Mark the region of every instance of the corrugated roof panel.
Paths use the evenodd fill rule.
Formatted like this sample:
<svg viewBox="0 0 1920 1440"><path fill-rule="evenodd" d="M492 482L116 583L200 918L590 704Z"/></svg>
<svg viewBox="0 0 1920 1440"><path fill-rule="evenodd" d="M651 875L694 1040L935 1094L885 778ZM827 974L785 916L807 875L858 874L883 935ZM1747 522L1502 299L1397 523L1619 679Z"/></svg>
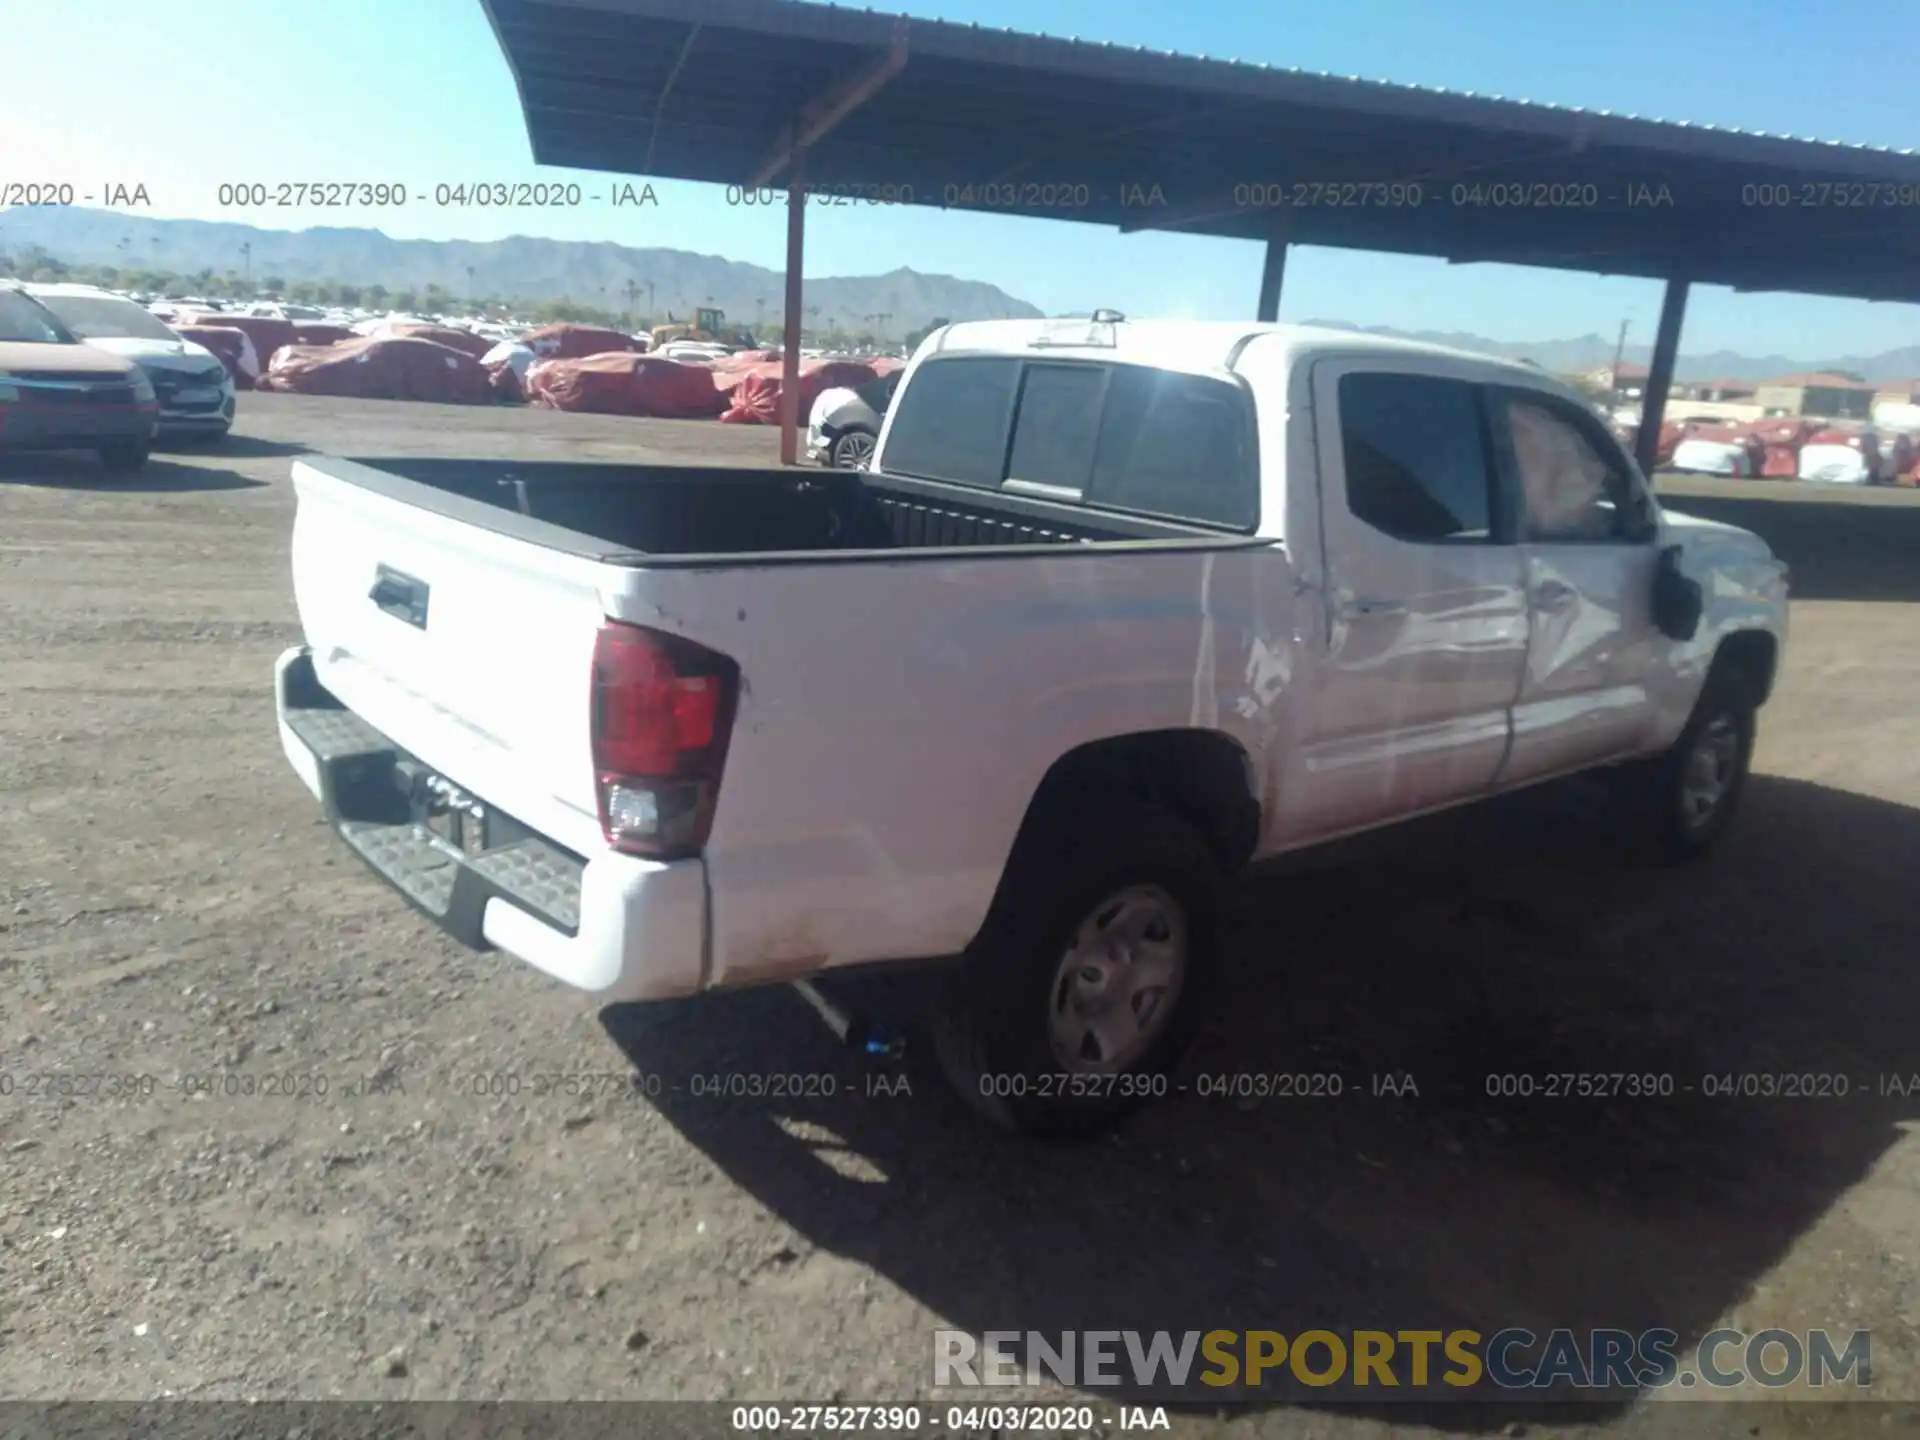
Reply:
<svg viewBox="0 0 1920 1440"><path fill-rule="evenodd" d="M1757 132L1225 60L787 0L482 0L516 77L536 158L546 164L742 184L795 107L865 66L905 27L908 67L813 146L808 166L815 185L887 184L912 191L912 203L1260 240L1284 222L1294 242L1655 277L1684 271L1700 282L1920 301L1920 167L1914 151L1833 141L1805 142ZM1001 200L1033 188L1082 196L1070 206ZM1285 188L1297 181L1335 192L1333 203L1295 204ZM662 97L668 64L698 26L691 62ZM1269 205L1234 198L1262 187L1283 197ZM1148 183L1157 197L1146 211L1132 202Z"/></svg>
<svg viewBox="0 0 1920 1440"><path fill-rule="evenodd" d="M1571 116L1609 117L1615 113L1609 109L1591 109L1554 102L1481 95L1474 91L1409 82L1392 81L1350 74L1341 76L1325 70L1312 70L1260 61L1259 68L1282 75L1338 81L1387 91L1519 105ZM1635 114L1625 117L1642 123L1756 138L1777 139L1888 154L1915 154L1913 149L1798 136L1695 121L1645 118ZM1113 42L1061 36L1042 31L1018 31L1002 26L1001 33L1068 46L1111 49ZM1242 65L1248 62L1153 48L1143 44L1136 49L1172 60L1215 64ZM889 18L907 21L911 26L947 28L963 23L910 15L904 12L876 12L869 8L867 14L885 13ZM825 4L808 7L825 10L840 10L839 5ZM966 22L969 28L978 29L977 22Z"/></svg>

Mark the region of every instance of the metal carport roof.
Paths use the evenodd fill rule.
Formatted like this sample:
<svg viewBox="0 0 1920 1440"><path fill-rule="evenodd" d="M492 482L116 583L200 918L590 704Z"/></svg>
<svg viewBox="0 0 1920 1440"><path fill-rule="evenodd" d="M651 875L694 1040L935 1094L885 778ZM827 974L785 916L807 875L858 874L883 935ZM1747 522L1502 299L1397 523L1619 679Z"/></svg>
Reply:
<svg viewBox="0 0 1920 1440"><path fill-rule="evenodd" d="M1303 243L1667 280L1642 412L1639 460L1650 471L1691 283L1920 303L1920 154L1706 127L783 0L482 0L516 79L535 161L556 166L757 187L789 177L800 156L811 200L848 205L903 203L1266 241L1258 316L1275 318L1288 245ZM796 459L796 383L805 204L789 204L782 458Z"/></svg>
<svg viewBox="0 0 1920 1440"><path fill-rule="evenodd" d="M892 47L904 47L905 66L843 113L808 149L807 180L821 203L899 201L1119 226L1266 240L1281 220L1291 242L1590 271L1920 303L1920 154L1659 121L784 0L484 0L519 87L535 160L542 164L742 185L766 179L795 116L850 93Z"/></svg>

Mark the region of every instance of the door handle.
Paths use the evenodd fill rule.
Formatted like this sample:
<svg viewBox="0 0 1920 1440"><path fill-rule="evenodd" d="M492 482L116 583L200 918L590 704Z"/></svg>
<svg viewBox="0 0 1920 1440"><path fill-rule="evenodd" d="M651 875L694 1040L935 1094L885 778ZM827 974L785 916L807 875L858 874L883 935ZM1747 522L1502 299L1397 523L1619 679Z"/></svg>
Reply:
<svg viewBox="0 0 1920 1440"><path fill-rule="evenodd" d="M424 582L380 564L376 570L375 581L367 596L382 611L420 629L426 629L430 591Z"/></svg>
<svg viewBox="0 0 1920 1440"><path fill-rule="evenodd" d="M1538 585L1533 592L1535 601L1541 608L1549 610L1560 610L1566 608L1577 600L1577 591L1561 582L1549 580Z"/></svg>
<svg viewBox="0 0 1920 1440"><path fill-rule="evenodd" d="M1407 603L1385 598L1355 598L1342 605L1342 614L1350 616L1379 616L1402 615L1407 613Z"/></svg>

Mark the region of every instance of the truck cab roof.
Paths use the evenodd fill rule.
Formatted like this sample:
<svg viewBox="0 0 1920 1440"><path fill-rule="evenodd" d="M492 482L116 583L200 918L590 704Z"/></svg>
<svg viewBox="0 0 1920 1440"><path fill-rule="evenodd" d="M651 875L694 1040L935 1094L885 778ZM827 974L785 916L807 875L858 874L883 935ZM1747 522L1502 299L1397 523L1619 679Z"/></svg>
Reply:
<svg viewBox="0 0 1920 1440"><path fill-rule="evenodd" d="M33 296L72 297L105 297L119 299L129 298L117 292L96 286L70 282L31 282L21 284L20 288Z"/></svg>
<svg viewBox="0 0 1920 1440"><path fill-rule="evenodd" d="M1137 364L1195 373L1220 374L1230 369L1232 360L1252 339L1272 334L1305 359L1310 352L1337 352L1344 355L1419 356L1466 361L1508 368L1534 387L1549 379L1539 369L1502 357L1396 337L1325 326L1235 321L1171 320L1122 320L1107 322L1077 317L1069 318L960 322L929 336L926 353L1020 353Z"/></svg>

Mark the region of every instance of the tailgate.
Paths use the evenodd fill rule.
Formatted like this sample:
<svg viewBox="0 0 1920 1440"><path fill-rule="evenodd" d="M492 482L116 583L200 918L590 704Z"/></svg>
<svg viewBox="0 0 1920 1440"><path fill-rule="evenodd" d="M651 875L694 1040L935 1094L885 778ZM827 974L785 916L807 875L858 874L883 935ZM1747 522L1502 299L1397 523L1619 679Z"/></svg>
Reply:
<svg viewBox="0 0 1920 1440"><path fill-rule="evenodd" d="M588 704L594 638L606 612L601 591L610 569L595 560L486 528L328 473L328 462L297 461L292 470L298 502L292 541L292 570L299 615L319 680L354 712L458 786L580 854L602 847L592 772Z"/></svg>

